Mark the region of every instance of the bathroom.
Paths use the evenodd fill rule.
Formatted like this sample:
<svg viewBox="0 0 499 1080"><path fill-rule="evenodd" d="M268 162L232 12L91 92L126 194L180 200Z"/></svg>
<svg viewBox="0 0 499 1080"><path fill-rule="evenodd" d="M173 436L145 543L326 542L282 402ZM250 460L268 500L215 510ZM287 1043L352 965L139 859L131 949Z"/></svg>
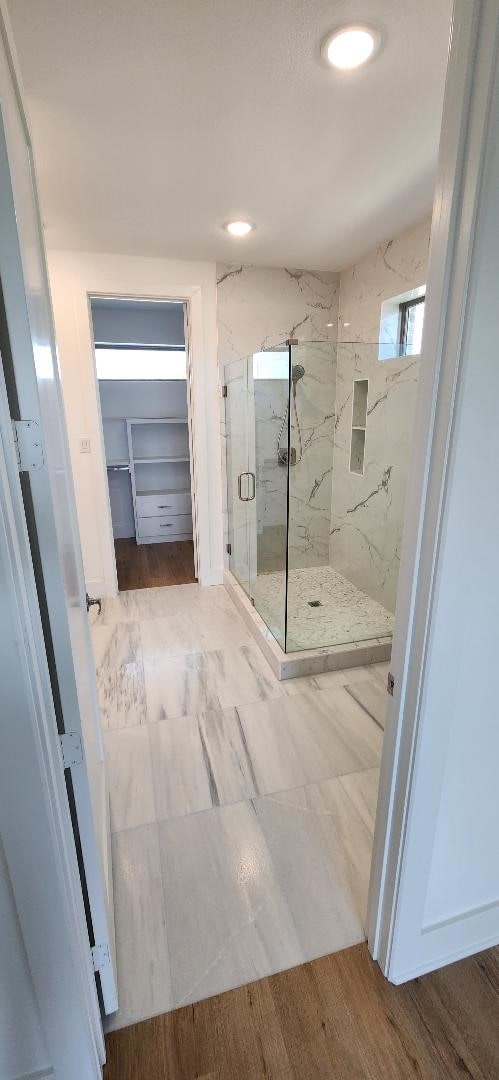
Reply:
<svg viewBox="0 0 499 1080"><path fill-rule="evenodd" d="M228 487L225 509L226 584L274 670L282 678L389 659L394 618L408 476L418 383L430 226L427 219L382 244L350 268L338 274L238 266L218 266L219 374L225 391L222 458ZM405 330L401 326L401 312L410 309Z"/></svg>

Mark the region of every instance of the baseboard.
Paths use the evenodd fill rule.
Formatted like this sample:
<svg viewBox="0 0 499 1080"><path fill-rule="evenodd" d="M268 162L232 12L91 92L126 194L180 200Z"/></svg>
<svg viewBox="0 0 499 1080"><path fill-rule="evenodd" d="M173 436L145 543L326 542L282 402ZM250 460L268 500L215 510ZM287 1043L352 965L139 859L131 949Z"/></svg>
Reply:
<svg viewBox="0 0 499 1080"><path fill-rule="evenodd" d="M87 580L85 583L86 590L89 596L97 598L116 595L116 590L110 591L103 579L97 580Z"/></svg>
<svg viewBox="0 0 499 1080"><path fill-rule="evenodd" d="M135 530L134 526L127 525L113 524L113 539L126 539L135 537Z"/></svg>
<svg viewBox="0 0 499 1080"><path fill-rule="evenodd" d="M19 1075L13 1076L9 1080L48 1080L48 1078L54 1077L54 1073L52 1069L48 1069L38 1070L37 1071Z"/></svg>
<svg viewBox="0 0 499 1080"><path fill-rule="evenodd" d="M215 586L224 584L224 571L223 567L217 567L215 568L209 568L200 578L199 583L204 586Z"/></svg>
<svg viewBox="0 0 499 1080"><path fill-rule="evenodd" d="M497 932L479 941L471 943L462 947L440 955L415 967L388 976L390 982L396 985L400 985L419 977L470 957L498 945L498 937Z"/></svg>

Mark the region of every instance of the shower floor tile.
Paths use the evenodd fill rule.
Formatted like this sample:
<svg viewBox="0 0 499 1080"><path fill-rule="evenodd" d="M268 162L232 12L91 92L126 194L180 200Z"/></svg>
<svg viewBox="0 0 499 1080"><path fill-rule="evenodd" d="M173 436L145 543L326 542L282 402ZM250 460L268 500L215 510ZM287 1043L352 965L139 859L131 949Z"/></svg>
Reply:
<svg viewBox="0 0 499 1080"><path fill-rule="evenodd" d="M356 586L331 566L289 570L288 588L287 652L312 649L390 636L393 631L394 615ZM270 629L280 640L282 636L282 615L284 603L284 572L259 574L252 586L255 607ZM317 601L320 606L309 606Z"/></svg>

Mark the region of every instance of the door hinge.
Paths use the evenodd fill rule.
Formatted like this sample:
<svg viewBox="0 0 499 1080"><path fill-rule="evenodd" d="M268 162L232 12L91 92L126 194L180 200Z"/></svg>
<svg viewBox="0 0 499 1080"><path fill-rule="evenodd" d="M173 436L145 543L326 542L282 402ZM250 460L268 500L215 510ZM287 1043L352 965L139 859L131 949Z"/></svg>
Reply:
<svg viewBox="0 0 499 1080"><path fill-rule="evenodd" d="M391 696L393 696L395 681L394 677L390 671L387 677L387 693Z"/></svg>
<svg viewBox="0 0 499 1080"><path fill-rule="evenodd" d="M100 943L92 947L91 951L93 964L94 972L99 972L110 966L111 962L109 947L107 943Z"/></svg>
<svg viewBox="0 0 499 1080"><path fill-rule="evenodd" d="M222 398L227 398L228 394L228 389L226 384L223 384L221 388L221 394Z"/></svg>
<svg viewBox="0 0 499 1080"><path fill-rule="evenodd" d="M75 732L69 732L59 735L62 754L64 770L83 763L84 759L83 745L81 735Z"/></svg>
<svg viewBox="0 0 499 1080"><path fill-rule="evenodd" d="M227 543L226 546L226 551L230 556L232 553L232 547L231 543Z"/></svg>
<svg viewBox="0 0 499 1080"><path fill-rule="evenodd" d="M41 469L44 464L44 451L39 426L36 420L13 420L12 424L18 465L20 472L32 472Z"/></svg>

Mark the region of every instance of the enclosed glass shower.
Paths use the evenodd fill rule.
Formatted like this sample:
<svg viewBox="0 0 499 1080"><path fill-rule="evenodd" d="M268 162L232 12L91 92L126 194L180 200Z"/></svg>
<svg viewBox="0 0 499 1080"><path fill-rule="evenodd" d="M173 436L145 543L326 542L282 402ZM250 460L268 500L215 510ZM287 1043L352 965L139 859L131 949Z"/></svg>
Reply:
<svg viewBox="0 0 499 1080"><path fill-rule="evenodd" d="M406 393L403 423L394 423L389 398L404 390L407 359L401 358L389 368L380 363L378 345L291 341L225 366L226 401L227 501L229 568L283 650L287 653L369 641L387 642L392 634L405 482L404 457L412 425L412 403ZM398 455L402 463L401 468L389 459Z"/></svg>

